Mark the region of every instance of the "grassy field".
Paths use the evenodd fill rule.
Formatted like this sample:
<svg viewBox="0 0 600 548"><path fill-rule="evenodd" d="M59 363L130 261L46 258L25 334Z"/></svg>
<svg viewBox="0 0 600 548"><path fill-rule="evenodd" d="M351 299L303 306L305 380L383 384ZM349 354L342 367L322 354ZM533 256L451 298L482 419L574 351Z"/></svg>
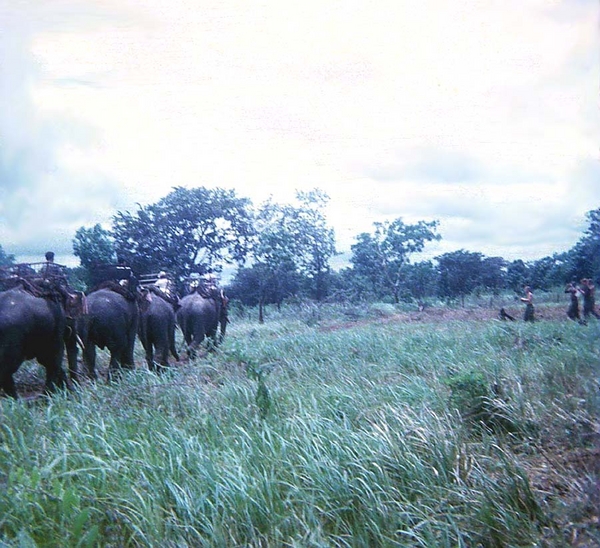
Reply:
<svg viewBox="0 0 600 548"><path fill-rule="evenodd" d="M600 322L584 326L565 320L563 305L538 308L538 323L498 322L495 309L406 311L388 304L362 308L299 306L279 313L269 310L266 323L257 324L255 311L234 314L225 342L218 351L176 366L160 377L146 371L139 351L139 368L115 383L86 384L73 393L34 399L0 399L0 546L307 547L421 547L600 546L600 469L599 432ZM17 376L22 392L44 375L34 363L22 367Z"/></svg>

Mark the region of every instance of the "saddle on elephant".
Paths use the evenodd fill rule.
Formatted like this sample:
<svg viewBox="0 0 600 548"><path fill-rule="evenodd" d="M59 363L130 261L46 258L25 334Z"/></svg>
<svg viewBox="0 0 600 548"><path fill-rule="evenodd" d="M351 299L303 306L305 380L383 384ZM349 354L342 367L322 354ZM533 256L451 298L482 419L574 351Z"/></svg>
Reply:
<svg viewBox="0 0 600 548"><path fill-rule="evenodd" d="M150 292L159 297L165 301L172 306L176 311L180 306L180 300L178 296L167 292L160 288L155 285L151 285L147 286L142 286Z"/></svg>
<svg viewBox="0 0 600 548"><path fill-rule="evenodd" d="M123 296L126 300L133 301L137 300L137 293L133 291L127 286L122 285L118 281L114 280L106 280L99 283L87 292L88 295L102 289L107 289L115 292Z"/></svg>
<svg viewBox="0 0 600 548"><path fill-rule="evenodd" d="M66 272L65 266L52 263L53 270L48 269L48 263L22 263L0 268L0 290L8 290L16 287L20 287L28 293L35 297L48 299L56 301L64 306L69 298L79 293L69 287Z"/></svg>

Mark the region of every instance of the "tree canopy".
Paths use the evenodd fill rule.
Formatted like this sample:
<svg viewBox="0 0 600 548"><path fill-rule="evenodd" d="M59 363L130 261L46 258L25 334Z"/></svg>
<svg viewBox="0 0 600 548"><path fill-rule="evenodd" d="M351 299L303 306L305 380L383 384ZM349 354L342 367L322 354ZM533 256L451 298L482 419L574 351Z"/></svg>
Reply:
<svg viewBox="0 0 600 548"><path fill-rule="evenodd" d="M191 189L177 187L164 198L148 206L140 206L136 213L120 212L114 216L112 234L118 255L124 257L134 270L141 272L155 272L161 269L167 269L180 279L188 276L192 273L220 272L225 264L244 263L254 235L253 213L249 199L237 197L235 191L218 188L210 189L202 187Z"/></svg>
<svg viewBox="0 0 600 548"><path fill-rule="evenodd" d="M441 239L437 233L438 221L420 221L414 224L406 224L399 218L393 221L378 222L374 223L374 233L360 233L356 243L351 246L352 256L350 260L357 274L370 281L376 292L378 287L383 287L392 294L395 302L399 302L399 297L403 279L402 272L402 267L409 262L410 255L423 251L426 242Z"/></svg>
<svg viewBox="0 0 600 548"><path fill-rule="evenodd" d="M280 305L286 298L299 295L319 300L335 296L351 300L384 299L421 301L433 295L462 299L471 292L485 290L496 294L505 288L521 292L524 285L546 290L583 277L600 278L600 208L587 213L588 227L576 245L568 251L528 262L519 259L511 261L461 249L438 256L434 262L411 263L412 256L423 251L427 242L440 239L437 221L408 224L401 219L373 223L373 231L358 234L351 248L350 266L336 273L330 271L330 261L336 254L335 235L324 214L330 198L319 189L296 193L295 203L281 204L269 199L255 209L250 200L238 196L234 190L177 187L156 203L140 207L134 212L116 212L110 231L97 224L91 228L80 227L73 240L73 249L87 275L80 279L93 279L89 274L99 264L114 263L119 255L124 257L134 271L141 274L167 270L180 282L193 273L221 272L226 265L238 265L230 288L247 303ZM15 261L0 248L0 265Z"/></svg>
<svg viewBox="0 0 600 548"><path fill-rule="evenodd" d="M116 259L114 247L114 242L110 232L102 228L100 224L96 224L95 226L89 229L82 227L77 230L73 242L73 252L75 256L79 257L81 266L87 269L92 269L99 264L108 264L115 263Z"/></svg>
<svg viewBox="0 0 600 548"><path fill-rule="evenodd" d="M335 253L335 243L334 232L327 224L324 211L329 199L327 195L316 189L309 192L297 192L295 204L279 204L270 199L264 202L259 208L255 218L256 237L252 252L252 267L239 270L232 283L235 292L243 293L244 284L248 284L248 296L255 295L260 308L259 316L262 320L263 304L274 303L281 304L284 298L297 293L303 284L307 288L310 296L321 301L327 293L326 285L330 259Z"/></svg>

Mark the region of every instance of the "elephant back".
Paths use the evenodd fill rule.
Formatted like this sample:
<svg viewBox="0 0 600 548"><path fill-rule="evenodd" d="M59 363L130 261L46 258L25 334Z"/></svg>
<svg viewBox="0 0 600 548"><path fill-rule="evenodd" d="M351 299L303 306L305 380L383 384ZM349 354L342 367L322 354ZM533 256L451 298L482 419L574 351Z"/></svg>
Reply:
<svg viewBox="0 0 600 548"><path fill-rule="evenodd" d="M131 329L137 329L139 315L137 303L110 289L100 289L88 294L87 299L87 315L81 318L78 323L78 330L87 333L98 341L102 341L114 338L115 333L127 333Z"/></svg>

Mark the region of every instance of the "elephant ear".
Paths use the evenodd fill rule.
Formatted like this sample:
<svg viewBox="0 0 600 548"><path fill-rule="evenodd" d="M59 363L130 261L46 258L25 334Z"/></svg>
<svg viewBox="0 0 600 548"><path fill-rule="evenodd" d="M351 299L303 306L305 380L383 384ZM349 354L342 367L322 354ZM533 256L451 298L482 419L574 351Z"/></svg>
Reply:
<svg viewBox="0 0 600 548"><path fill-rule="evenodd" d="M137 300L139 308L141 312L146 312L148 309L152 300L152 295L148 288L144 287L138 290Z"/></svg>
<svg viewBox="0 0 600 548"><path fill-rule="evenodd" d="M86 295L82 292L79 291L74 293L69 293L66 302L65 312L68 317L74 318L88 313Z"/></svg>

